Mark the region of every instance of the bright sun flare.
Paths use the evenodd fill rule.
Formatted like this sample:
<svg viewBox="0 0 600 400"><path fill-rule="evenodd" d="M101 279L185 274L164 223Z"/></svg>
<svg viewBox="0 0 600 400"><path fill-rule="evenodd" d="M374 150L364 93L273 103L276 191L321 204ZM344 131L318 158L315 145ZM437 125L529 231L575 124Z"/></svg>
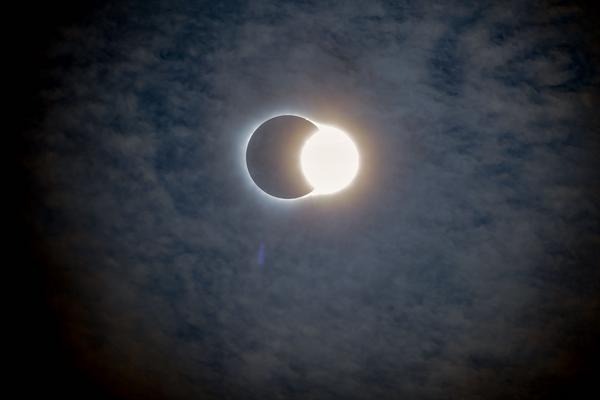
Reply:
<svg viewBox="0 0 600 400"><path fill-rule="evenodd" d="M319 130L306 141L301 152L301 169L306 179L314 188L313 194L319 195L335 193L347 187L353 180L357 174L359 166L359 155L356 146L347 134L336 128L324 125L319 125Z"/></svg>

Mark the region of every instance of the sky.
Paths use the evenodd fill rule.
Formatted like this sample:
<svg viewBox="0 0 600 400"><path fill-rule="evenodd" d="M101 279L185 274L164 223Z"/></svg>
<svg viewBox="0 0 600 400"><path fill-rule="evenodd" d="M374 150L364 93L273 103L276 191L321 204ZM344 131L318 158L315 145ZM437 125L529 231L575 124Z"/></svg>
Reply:
<svg viewBox="0 0 600 400"><path fill-rule="evenodd" d="M125 399L541 399L571 397L592 386L594 368L598 368L600 324L600 137L599 96L600 34L594 9L588 3L559 1L113 1L59 10L49 5L37 10L16 55L26 60L19 155L23 249L20 265L33 300L22 308L23 362L32 381L45 382L50 393ZM361 154L361 171L352 186L338 195L280 202L261 193L248 177L243 154L249 135L264 119L290 113L344 129L352 135Z"/></svg>

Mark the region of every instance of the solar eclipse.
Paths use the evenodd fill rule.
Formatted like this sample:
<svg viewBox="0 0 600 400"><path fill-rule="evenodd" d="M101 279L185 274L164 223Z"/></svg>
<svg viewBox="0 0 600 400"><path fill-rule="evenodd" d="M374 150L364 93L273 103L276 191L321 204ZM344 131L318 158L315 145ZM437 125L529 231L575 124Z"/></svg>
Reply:
<svg viewBox="0 0 600 400"><path fill-rule="evenodd" d="M349 186L356 176L359 168L359 153L353 141L347 133L335 127L318 123L299 116L291 115L281 115L265 121L252 133L246 149L246 164L251 180L264 192L279 199L296 199L311 195L327 195L339 192Z"/></svg>

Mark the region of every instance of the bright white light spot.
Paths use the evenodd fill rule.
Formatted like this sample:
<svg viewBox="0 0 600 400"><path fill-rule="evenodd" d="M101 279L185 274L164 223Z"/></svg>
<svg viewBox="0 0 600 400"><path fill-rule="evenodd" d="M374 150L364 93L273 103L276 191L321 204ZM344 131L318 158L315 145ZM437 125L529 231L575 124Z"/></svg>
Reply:
<svg viewBox="0 0 600 400"><path fill-rule="evenodd" d="M359 155L356 146L347 134L336 128L324 125L319 125L319 130L306 141L301 152L301 169L306 179L314 188L313 195L329 194L337 192L345 188L351 183L357 174L359 166Z"/></svg>

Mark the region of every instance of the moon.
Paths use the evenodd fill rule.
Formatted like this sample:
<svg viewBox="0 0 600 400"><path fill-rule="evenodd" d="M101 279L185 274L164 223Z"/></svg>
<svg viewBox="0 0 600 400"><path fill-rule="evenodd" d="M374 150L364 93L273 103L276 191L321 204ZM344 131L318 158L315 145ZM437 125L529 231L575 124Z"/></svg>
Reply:
<svg viewBox="0 0 600 400"><path fill-rule="evenodd" d="M348 134L335 127L318 123L295 115L282 115L267 120L256 129L251 136L246 149L246 162L248 171L255 184L264 192L274 197L284 199L295 199L311 195L327 195L336 193L347 187L354 180L359 168L359 155L356 147Z"/></svg>
<svg viewBox="0 0 600 400"><path fill-rule="evenodd" d="M306 119L295 115L282 115L270 119L261 124L253 133L248 143L246 151L246 162L248 171L255 184L263 191L271 196L283 199L293 199L305 196L312 192L314 188L309 183L303 174L300 165L300 155L303 144L311 135L318 131L318 126Z"/></svg>

